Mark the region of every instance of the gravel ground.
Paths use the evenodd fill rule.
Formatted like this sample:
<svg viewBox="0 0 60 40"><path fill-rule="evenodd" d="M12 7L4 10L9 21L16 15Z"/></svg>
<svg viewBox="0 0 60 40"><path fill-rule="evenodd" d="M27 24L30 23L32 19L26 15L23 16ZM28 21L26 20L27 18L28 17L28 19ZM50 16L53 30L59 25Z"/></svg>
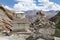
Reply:
<svg viewBox="0 0 60 40"><path fill-rule="evenodd" d="M24 40L30 35L26 35L22 34L23 35L19 34L20 35L13 34L15 35L7 36L0 36L0 40Z"/></svg>
<svg viewBox="0 0 60 40"><path fill-rule="evenodd" d="M24 40L30 35L19 34L20 35L14 34L10 36L0 36L0 40ZM60 40L60 38L56 37L55 38L54 36L55 40ZM37 40L44 40L40 38L40 39Z"/></svg>

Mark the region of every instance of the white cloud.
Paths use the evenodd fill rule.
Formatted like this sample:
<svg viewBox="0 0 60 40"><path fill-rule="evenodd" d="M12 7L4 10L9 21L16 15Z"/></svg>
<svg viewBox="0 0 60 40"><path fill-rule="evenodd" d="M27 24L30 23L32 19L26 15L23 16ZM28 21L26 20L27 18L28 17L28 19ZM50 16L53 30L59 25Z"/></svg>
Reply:
<svg viewBox="0 0 60 40"><path fill-rule="evenodd" d="M6 5L2 5L3 7L9 9L9 10L13 10L13 8L10 8L10 7Z"/></svg>
<svg viewBox="0 0 60 40"><path fill-rule="evenodd" d="M8 7L10 6L6 6L4 7L10 10L13 10L13 8Z"/></svg>
<svg viewBox="0 0 60 40"><path fill-rule="evenodd" d="M14 5L14 9L17 11L24 10L27 11L27 10L31 10L35 9L35 7L36 3L35 5L33 0L17 0L18 2L18 3ZM17 9L18 9L19 10L17 10Z"/></svg>
<svg viewBox="0 0 60 40"><path fill-rule="evenodd" d="M17 0L18 2L18 3L14 5L14 9L17 11L26 10L24 11L29 10L35 10L33 9L42 10L40 9L45 10L59 10L60 6L60 5L57 4L53 2L49 2L49 0L38 0L38 2L42 2L43 4L42 5L44 6L36 6L36 5L33 0Z"/></svg>
<svg viewBox="0 0 60 40"><path fill-rule="evenodd" d="M23 11L32 10L36 9L34 10L47 10L45 11L50 10L60 10L60 5L57 4L53 2L51 2L48 0L38 0L38 2L42 2L38 5L44 5L42 6L37 6L35 2L37 1L31 0L17 0L15 1L18 3L14 4L13 8L15 11ZM6 8L12 10L12 8L11 8L7 6L5 6Z"/></svg>
<svg viewBox="0 0 60 40"><path fill-rule="evenodd" d="M60 10L60 5L57 4L53 2L51 2L48 0L39 0L44 3L44 9L51 10Z"/></svg>

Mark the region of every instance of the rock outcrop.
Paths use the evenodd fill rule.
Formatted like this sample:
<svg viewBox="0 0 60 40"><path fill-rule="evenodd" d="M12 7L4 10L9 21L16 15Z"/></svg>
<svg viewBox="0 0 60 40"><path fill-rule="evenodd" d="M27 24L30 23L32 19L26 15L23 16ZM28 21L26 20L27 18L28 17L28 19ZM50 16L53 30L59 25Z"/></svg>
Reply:
<svg viewBox="0 0 60 40"><path fill-rule="evenodd" d="M59 20L60 16L60 10L56 15L49 19L49 20L53 22L57 22Z"/></svg>
<svg viewBox="0 0 60 40"><path fill-rule="evenodd" d="M43 13L39 12L37 12L37 15L34 19L33 17L33 21L30 25L30 29L32 33L30 34L32 35L25 39L28 40L39 40L37 39L41 38L45 40L54 40L55 28L55 23L48 20Z"/></svg>
<svg viewBox="0 0 60 40"><path fill-rule="evenodd" d="M15 17L14 12L11 11L7 9L2 6L0 6L0 26L4 33L5 32L12 31L12 26L11 21L15 19Z"/></svg>

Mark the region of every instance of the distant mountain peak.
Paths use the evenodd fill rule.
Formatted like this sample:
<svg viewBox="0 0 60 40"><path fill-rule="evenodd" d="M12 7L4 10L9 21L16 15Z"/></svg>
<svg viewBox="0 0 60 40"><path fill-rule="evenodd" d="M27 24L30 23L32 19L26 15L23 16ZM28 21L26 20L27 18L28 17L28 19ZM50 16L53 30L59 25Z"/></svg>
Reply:
<svg viewBox="0 0 60 40"><path fill-rule="evenodd" d="M49 18L50 18L54 16L59 12L57 11L51 10L49 11L41 11ZM37 12L42 10L29 10L24 12L26 13L24 14L29 15L36 15L36 11Z"/></svg>

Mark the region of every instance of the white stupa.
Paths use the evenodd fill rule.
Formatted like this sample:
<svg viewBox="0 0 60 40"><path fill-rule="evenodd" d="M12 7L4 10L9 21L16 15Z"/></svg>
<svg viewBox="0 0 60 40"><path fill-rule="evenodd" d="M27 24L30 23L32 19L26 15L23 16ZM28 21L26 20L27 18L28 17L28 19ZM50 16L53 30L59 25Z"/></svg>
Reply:
<svg viewBox="0 0 60 40"><path fill-rule="evenodd" d="M17 17L22 19L25 18L24 12L22 12L18 11L20 12L15 12L16 16Z"/></svg>

